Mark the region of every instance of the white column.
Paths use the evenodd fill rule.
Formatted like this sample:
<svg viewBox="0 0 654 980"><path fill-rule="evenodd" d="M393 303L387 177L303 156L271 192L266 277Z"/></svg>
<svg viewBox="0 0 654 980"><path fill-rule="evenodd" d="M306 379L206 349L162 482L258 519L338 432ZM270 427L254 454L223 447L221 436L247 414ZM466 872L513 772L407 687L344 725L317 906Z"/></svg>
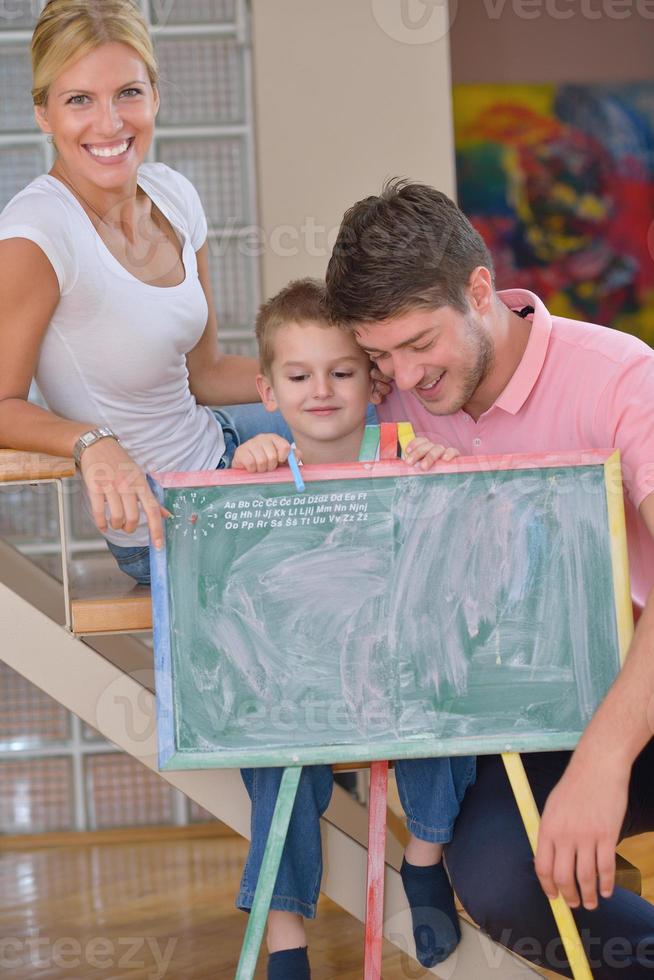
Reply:
<svg viewBox="0 0 654 980"><path fill-rule="evenodd" d="M447 4L403 3L393 0L252 0L254 85L260 216L262 225L264 295L268 296L294 277L324 274L334 236L344 211L363 196L378 193L385 178L402 175L433 184L452 196L455 190Z"/></svg>

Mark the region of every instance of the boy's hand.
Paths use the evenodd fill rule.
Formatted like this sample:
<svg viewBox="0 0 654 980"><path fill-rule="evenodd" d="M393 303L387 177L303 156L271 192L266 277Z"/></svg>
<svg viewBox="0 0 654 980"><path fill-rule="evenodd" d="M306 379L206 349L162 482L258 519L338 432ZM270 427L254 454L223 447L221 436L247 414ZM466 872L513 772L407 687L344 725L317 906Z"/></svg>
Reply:
<svg viewBox="0 0 654 980"><path fill-rule="evenodd" d="M373 366L370 373L371 379L373 383L371 395L370 399L373 404L377 405L381 404L385 397L390 393L393 380L381 372L378 367Z"/></svg>
<svg viewBox="0 0 654 980"><path fill-rule="evenodd" d="M291 444L283 437L270 433L262 433L246 441L237 448L231 463L232 468L244 469L251 473L261 473L274 470L280 465L285 463L291 450Z"/></svg>
<svg viewBox="0 0 654 980"><path fill-rule="evenodd" d="M440 444L435 444L425 437L416 437L408 446L406 451L405 460L409 465L417 465L422 470L429 470L437 461L443 461L448 462L460 455L459 451L451 447L446 447Z"/></svg>

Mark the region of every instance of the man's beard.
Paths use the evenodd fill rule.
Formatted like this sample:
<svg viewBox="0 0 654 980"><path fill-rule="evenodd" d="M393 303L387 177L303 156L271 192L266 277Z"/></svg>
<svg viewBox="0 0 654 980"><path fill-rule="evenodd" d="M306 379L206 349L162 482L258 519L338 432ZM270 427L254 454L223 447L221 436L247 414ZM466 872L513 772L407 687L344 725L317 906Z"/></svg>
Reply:
<svg viewBox="0 0 654 980"><path fill-rule="evenodd" d="M466 339L469 349L475 353L475 361L463 377L462 382L463 387L459 402L453 412L459 411L469 402L479 386L491 372L494 360L494 346L491 339L483 328L472 319L466 319L467 332Z"/></svg>
<svg viewBox="0 0 654 980"><path fill-rule="evenodd" d="M460 380L461 391L455 401L446 406L436 408L436 404L420 400L424 407L431 413L435 415L451 415L461 410L472 398L479 385L484 381L491 371L494 361L494 346L492 340L478 323L471 318L465 318L466 331L463 341L466 353L473 355L473 363L463 374Z"/></svg>

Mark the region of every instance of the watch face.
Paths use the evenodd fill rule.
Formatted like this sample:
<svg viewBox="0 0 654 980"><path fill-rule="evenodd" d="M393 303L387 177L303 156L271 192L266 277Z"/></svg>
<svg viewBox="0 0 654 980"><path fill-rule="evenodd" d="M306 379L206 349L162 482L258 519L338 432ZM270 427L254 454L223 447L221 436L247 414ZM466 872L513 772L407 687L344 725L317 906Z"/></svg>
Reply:
<svg viewBox="0 0 654 980"><path fill-rule="evenodd" d="M213 505L205 492L199 490L188 492L175 498L170 509L173 514L170 524L175 532L195 540L208 536L212 531L218 527L218 517Z"/></svg>

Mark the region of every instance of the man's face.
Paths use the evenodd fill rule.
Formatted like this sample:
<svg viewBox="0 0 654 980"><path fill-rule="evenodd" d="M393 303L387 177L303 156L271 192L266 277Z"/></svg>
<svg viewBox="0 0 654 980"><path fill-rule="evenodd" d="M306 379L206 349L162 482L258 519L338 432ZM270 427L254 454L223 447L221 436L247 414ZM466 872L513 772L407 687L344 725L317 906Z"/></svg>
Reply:
<svg viewBox="0 0 654 980"><path fill-rule="evenodd" d="M492 341L485 330L480 317L472 312L463 314L448 305L435 309L417 309L388 320L358 325L355 331L356 340L383 373L394 379L398 388L412 393L432 415L452 415L468 404L491 370L494 351Z"/></svg>

